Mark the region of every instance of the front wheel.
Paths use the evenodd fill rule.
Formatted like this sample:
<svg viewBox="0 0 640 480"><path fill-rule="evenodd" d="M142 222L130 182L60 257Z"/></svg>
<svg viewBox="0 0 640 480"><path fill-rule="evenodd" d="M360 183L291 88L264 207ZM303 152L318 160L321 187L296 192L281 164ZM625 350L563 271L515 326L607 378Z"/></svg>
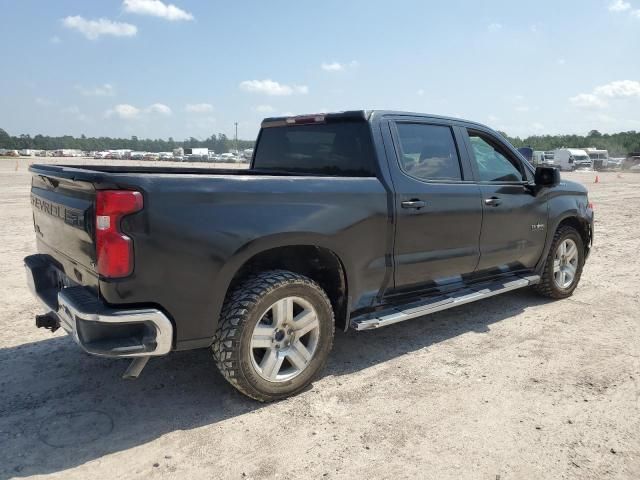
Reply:
<svg viewBox="0 0 640 480"><path fill-rule="evenodd" d="M535 287L538 293L547 297L559 299L571 296L579 282L584 264L584 247L582 237L572 226L562 226L556 232L550 250L545 263L540 283Z"/></svg>
<svg viewBox="0 0 640 480"><path fill-rule="evenodd" d="M264 272L250 278L233 291L225 302L212 347L217 366L223 375L233 386L246 395L260 401L273 401L298 393L308 385L325 365L333 343L334 327L334 316L331 304L325 292L317 283L305 276L291 272L279 270Z"/></svg>

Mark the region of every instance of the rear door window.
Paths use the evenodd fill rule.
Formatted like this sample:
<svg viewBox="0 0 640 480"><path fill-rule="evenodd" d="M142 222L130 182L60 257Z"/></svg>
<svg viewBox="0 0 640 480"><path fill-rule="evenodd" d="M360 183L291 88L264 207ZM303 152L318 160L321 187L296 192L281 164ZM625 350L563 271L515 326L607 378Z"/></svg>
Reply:
<svg viewBox="0 0 640 480"><path fill-rule="evenodd" d="M294 173L345 176L375 176L375 158L373 151L371 133L367 122L337 122L336 123L269 127L262 129L256 149L253 167L255 169Z"/></svg>
<svg viewBox="0 0 640 480"><path fill-rule="evenodd" d="M450 127L446 126L416 123L396 123L401 152L400 157L400 165L403 171L413 177L428 181L462 181L462 176L459 157L452 131Z"/></svg>

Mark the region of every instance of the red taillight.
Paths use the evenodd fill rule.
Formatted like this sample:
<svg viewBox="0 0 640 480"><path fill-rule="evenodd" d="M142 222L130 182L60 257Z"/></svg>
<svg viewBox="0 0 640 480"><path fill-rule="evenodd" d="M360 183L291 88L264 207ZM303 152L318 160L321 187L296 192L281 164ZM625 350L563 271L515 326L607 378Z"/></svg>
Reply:
<svg viewBox="0 0 640 480"><path fill-rule="evenodd" d="M143 206L143 198L141 192L121 190L103 190L96 193L96 252L98 273L104 277L115 278L129 276L133 270L133 243L131 239L120 231L120 222L123 217L141 210Z"/></svg>
<svg viewBox="0 0 640 480"><path fill-rule="evenodd" d="M594 210L594 204L591 202L589 202L587 206L588 209L593 210Z"/></svg>

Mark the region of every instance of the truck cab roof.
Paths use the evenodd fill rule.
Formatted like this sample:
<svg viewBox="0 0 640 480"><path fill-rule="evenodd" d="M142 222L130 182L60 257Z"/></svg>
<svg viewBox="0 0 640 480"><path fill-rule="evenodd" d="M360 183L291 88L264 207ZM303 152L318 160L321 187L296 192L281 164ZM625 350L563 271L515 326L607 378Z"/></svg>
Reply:
<svg viewBox="0 0 640 480"><path fill-rule="evenodd" d="M489 127L480 123L458 118L424 113L404 111L388 110L352 110L346 111L304 114L291 116L268 117L263 120L261 126L265 128L279 126L299 124L306 124L326 122L355 121L359 120L372 122L375 119L389 116L392 117L400 117L421 118L449 123L456 123L479 127L494 131Z"/></svg>

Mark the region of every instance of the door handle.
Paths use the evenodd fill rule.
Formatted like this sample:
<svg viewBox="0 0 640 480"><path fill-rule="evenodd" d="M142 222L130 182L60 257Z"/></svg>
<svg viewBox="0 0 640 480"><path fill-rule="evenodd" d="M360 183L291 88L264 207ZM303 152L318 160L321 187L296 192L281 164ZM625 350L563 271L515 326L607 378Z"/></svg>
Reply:
<svg viewBox="0 0 640 480"><path fill-rule="evenodd" d="M420 209L426 206L426 202L418 199L411 199L413 200L403 201L401 203L402 208L409 209Z"/></svg>
<svg viewBox="0 0 640 480"><path fill-rule="evenodd" d="M499 206L501 203L501 201L499 197L494 197L496 196L489 198L484 200L485 205L490 206Z"/></svg>

